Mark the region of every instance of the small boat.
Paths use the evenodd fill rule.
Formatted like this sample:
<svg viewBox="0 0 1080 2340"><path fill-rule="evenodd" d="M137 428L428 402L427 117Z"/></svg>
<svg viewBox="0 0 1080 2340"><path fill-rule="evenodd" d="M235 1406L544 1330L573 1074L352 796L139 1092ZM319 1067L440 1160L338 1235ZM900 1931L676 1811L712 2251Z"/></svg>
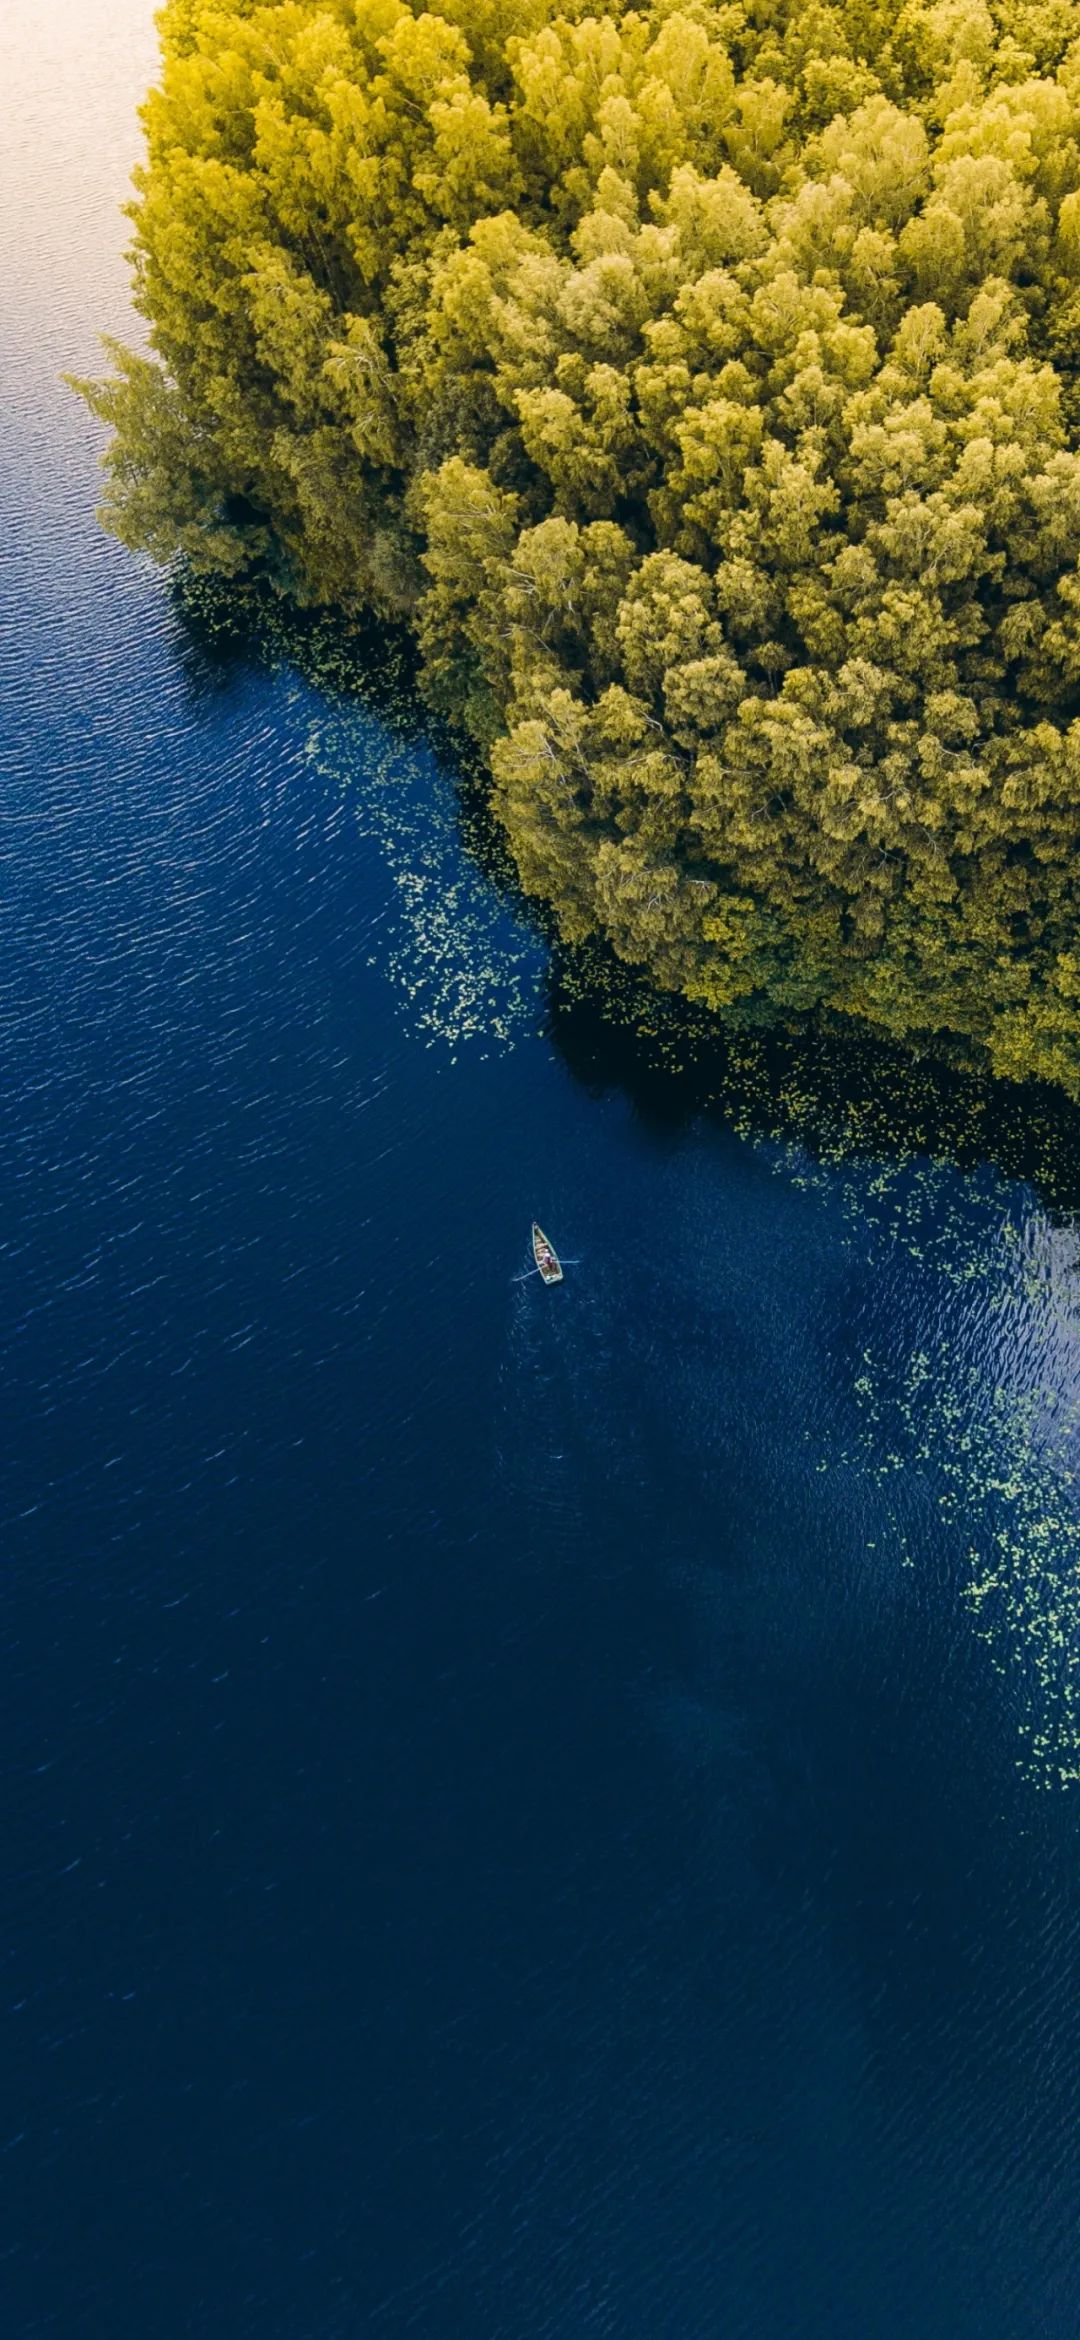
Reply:
<svg viewBox="0 0 1080 2340"><path fill-rule="evenodd" d="M546 1284L555 1284L563 1279L563 1269L554 1248L537 1223L533 1221L531 1230L533 1254L537 1270Z"/></svg>

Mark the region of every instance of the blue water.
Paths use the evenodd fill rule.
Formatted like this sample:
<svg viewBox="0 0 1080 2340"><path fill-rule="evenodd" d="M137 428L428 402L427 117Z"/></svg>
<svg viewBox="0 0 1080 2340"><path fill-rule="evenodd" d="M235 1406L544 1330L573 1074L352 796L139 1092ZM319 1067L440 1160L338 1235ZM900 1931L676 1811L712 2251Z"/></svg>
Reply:
<svg viewBox="0 0 1080 2340"><path fill-rule="evenodd" d="M990 1163L823 1159L730 1113L648 1108L601 1043L586 1068L551 1023L544 941L463 847L453 773L426 746L252 656L217 657L189 630L161 584L94 529L96 430L56 377L94 364L97 328L128 329L121 203L154 50L145 0L8 0L0 32L4 92L0 653L3 1394L3 1867L0 2324L11 2340L594 2340L1072 2340L1080 2315L1080 1865L1077 1231ZM559 1292L516 1280L534 1211L576 1265Z"/></svg>

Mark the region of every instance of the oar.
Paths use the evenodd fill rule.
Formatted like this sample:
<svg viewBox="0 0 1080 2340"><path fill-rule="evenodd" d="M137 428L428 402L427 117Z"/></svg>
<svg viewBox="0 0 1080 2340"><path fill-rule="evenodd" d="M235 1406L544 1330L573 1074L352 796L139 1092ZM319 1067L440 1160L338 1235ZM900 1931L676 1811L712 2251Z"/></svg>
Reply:
<svg viewBox="0 0 1080 2340"><path fill-rule="evenodd" d="M529 1280L530 1276L541 1274L540 1268L534 1267L511 1278L512 1281L520 1281ZM581 1259L566 1259L561 1261L562 1266L582 1264Z"/></svg>

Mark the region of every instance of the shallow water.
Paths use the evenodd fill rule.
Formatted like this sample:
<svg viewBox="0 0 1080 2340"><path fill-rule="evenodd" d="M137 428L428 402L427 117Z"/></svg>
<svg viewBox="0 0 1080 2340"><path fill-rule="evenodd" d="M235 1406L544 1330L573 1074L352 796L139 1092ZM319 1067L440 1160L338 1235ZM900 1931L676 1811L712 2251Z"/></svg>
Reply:
<svg viewBox="0 0 1080 2340"><path fill-rule="evenodd" d="M585 1074L551 1027L543 940L462 848L453 777L431 751L256 659L211 657L153 577L96 532L95 429L56 378L94 365L97 329L129 330L119 211L154 49L144 0L9 0L0 27L6 118L0 316L5 422L0 593L2 1151L4 1958L2 2321L11 2338L578 2340L1070 2340L1077 2327L1080 1513L1076 1230L990 1166L822 1161L720 1114L652 1113L601 1052ZM534 1211L575 1265L558 1291L516 1281Z"/></svg>

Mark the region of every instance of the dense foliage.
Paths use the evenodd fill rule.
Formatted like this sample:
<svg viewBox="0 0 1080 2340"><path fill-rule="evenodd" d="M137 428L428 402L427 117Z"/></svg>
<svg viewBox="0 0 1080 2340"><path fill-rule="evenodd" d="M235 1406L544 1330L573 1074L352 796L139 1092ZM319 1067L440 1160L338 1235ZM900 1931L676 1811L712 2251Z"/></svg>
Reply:
<svg viewBox="0 0 1080 2340"><path fill-rule="evenodd" d="M135 208L138 293L158 360L126 356L91 399L114 427L107 520L127 542L230 574L256 565L299 596L407 614L418 632L428 692L489 749L500 809L526 886L550 899L568 936L603 931L621 955L709 1005L751 1016L831 1006L900 1034L950 1033L984 1045L996 1070L1080 1085L1080 371L1080 9L1073 0L800 0L569 0L416 0L172 0L163 13L164 79L146 106L149 155Z"/></svg>

